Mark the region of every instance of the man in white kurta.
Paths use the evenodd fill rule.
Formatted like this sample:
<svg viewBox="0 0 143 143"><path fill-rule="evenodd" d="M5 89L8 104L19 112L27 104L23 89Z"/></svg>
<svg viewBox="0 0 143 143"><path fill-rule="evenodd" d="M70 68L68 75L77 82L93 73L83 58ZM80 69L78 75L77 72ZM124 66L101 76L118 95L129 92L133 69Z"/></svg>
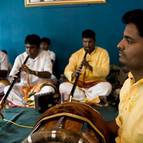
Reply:
<svg viewBox="0 0 143 143"><path fill-rule="evenodd" d="M49 93L54 93L55 91L54 87L51 81L52 77L53 77L52 72L52 65L49 54L47 52L43 51L41 51L39 47L40 41L39 37L34 35L28 35L25 42L26 52L23 53L17 56L14 63L13 67L9 75L11 77L9 78L14 78L21 69L19 80L20 81L16 83L12 89L8 97L8 101L10 108L11 106L30 107L34 105L33 99L34 101L34 96L32 96L36 94ZM23 65L24 62L27 57L28 55L29 57L26 63ZM10 87L6 87L5 90L5 94L8 89ZM37 43L38 39L39 41L37 45Z"/></svg>
<svg viewBox="0 0 143 143"><path fill-rule="evenodd" d="M50 56L52 62L54 65L55 59L56 61L56 56L55 52L54 52L50 50L49 49L51 45L51 40L49 38L45 37L44 37L41 39L40 48L48 52Z"/></svg>

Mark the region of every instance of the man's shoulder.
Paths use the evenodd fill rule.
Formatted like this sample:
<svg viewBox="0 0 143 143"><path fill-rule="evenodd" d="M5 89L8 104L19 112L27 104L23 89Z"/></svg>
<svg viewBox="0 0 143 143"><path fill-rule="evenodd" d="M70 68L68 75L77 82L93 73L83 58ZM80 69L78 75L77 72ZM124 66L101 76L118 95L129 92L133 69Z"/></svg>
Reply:
<svg viewBox="0 0 143 143"><path fill-rule="evenodd" d="M54 51L50 50L47 51L50 53L56 53Z"/></svg>
<svg viewBox="0 0 143 143"><path fill-rule="evenodd" d="M95 46L95 51L97 51L101 53L101 52L104 53L108 53L107 49L97 46L96 48Z"/></svg>
<svg viewBox="0 0 143 143"><path fill-rule="evenodd" d="M108 51L104 48L99 46L96 46L95 49L102 51Z"/></svg>
<svg viewBox="0 0 143 143"><path fill-rule="evenodd" d="M24 58L28 55L26 54L28 53L24 52L22 53L16 56L18 57L15 58L21 58L19 59Z"/></svg>
<svg viewBox="0 0 143 143"><path fill-rule="evenodd" d="M49 56L49 51L41 50L40 52L40 56L44 57L45 56Z"/></svg>
<svg viewBox="0 0 143 143"><path fill-rule="evenodd" d="M75 55L80 54L85 50L82 48L78 49L77 51L73 52L72 56L73 55Z"/></svg>

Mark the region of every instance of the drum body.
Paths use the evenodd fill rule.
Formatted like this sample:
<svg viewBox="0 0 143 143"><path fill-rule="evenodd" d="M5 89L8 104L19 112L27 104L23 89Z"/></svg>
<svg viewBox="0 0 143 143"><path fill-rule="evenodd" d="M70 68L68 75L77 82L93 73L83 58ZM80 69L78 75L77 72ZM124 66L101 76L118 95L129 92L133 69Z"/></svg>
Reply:
<svg viewBox="0 0 143 143"><path fill-rule="evenodd" d="M107 126L106 122L98 112L91 107L83 103L73 102L68 102L70 103L65 103L52 107L45 112L39 119L34 128L30 136L23 142L26 143L46 143L44 142L53 143L103 143L113 143L110 139L110 133Z"/></svg>

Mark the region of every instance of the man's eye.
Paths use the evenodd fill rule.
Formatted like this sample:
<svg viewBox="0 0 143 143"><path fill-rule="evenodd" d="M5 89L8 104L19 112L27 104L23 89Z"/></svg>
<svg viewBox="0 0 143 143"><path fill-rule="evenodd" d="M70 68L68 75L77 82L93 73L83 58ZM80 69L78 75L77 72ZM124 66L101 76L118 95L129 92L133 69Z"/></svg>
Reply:
<svg viewBox="0 0 143 143"><path fill-rule="evenodd" d="M128 44L133 44L135 42L133 40L129 39L127 39Z"/></svg>

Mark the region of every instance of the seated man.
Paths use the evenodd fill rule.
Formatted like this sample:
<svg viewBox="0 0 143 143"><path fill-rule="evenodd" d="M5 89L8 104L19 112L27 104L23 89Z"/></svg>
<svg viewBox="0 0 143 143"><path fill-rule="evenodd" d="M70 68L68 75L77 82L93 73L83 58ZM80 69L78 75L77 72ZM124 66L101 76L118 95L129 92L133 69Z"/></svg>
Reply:
<svg viewBox="0 0 143 143"><path fill-rule="evenodd" d="M117 46L119 50L119 61L130 71L127 79L124 83L120 91L120 100L119 104L118 115L114 122L110 122L109 126L111 130L115 133L116 139L115 138L116 143L143 143L143 111L142 113L143 105L143 61L142 63L143 55L143 9L136 9L128 11L122 16L122 21L125 25L123 36L121 40L118 44Z"/></svg>
<svg viewBox="0 0 143 143"><path fill-rule="evenodd" d="M7 78L8 70L8 58L6 54L4 52L0 51L0 95L3 95L3 91L4 87L8 84Z"/></svg>
<svg viewBox="0 0 143 143"><path fill-rule="evenodd" d="M56 56L54 52L50 50L49 50L51 43L50 39L45 37L41 39L40 48L46 51L48 51L52 62L53 64L55 62Z"/></svg>
<svg viewBox="0 0 143 143"><path fill-rule="evenodd" d="M33 107L34 103L34 96L32 96L36 94L49 93L54 93L55 91L54 80L52 80L53 75L52 74L52 65L49 54L47 52L43 51L40 50L40 37L34 34L30 35L28 35L25 39L25 44L26 52L23 53L17 56L15 60L14 64L9 76L12 80L15 76L18 76L19 78L19 82L16 83L12 89L8 97L8 105L11 107L15 106L26 107ZM6 87L5 89L5 93L6 93L9 87ZM19 76L16 74L20 71L21 71ZM26 60L29 55L28 61L26 62ZM26 63L24 64L24 60Z"/></svg>
<svg viewBox="0 0 143 143"><path fill-rule="evenodd" d="M101 96L104 97L109 95L111 91L112 87L111 84L106 81L106 76L108 75L109 71L109 57L107 52L105 49L95 46L95 40L96 42L95 36L95 32L91 30L88 29L82 32L82 34L83 48L82 48L76 52L70 57L69 62L65 69L64 73L66 77L68 80L68 82L64 82L60 85L59 89L61 96L64 96L64 99L67 100L69 99L69 95L71 94L71 90L72 88L78 73L80 74L75 91L73 97L73 99L80 101L94 102L96 103L100 102L99 98L97 97Z"/></svg>

